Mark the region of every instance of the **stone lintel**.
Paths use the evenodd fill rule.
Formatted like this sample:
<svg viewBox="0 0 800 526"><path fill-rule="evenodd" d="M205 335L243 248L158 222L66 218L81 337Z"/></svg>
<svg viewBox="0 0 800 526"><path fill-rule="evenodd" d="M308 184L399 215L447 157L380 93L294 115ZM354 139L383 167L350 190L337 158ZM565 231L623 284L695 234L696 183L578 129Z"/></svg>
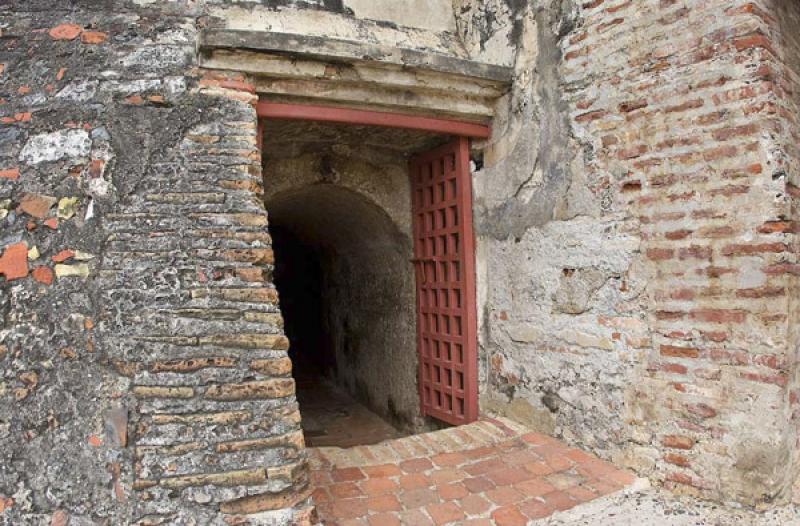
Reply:
<svg viewBox="0 0 800 526"><path fill-rule="evenodd" d="M271 32L218 29L207 29L200 36L200 50L206 52L216 49L231 49L252 50L272 54L294 55L307 58L312 57L322 61L351 63L365 61L406 68L412 68L446 74L456 77L466 77L510 85L513 74L512 68L468 60L443 54L353 41L313 36Z"/></svg>

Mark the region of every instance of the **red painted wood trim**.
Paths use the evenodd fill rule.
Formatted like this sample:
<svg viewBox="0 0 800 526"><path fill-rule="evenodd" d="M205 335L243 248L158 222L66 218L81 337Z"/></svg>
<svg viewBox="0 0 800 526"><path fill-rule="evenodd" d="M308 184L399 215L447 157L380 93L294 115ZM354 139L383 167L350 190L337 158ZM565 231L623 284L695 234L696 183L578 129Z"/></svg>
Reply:
<svg viewBox="0 0 800 526"><path fill-rule="evenodd" d="M475 421L479 415L478 384L476 275L475 250L472 211L472 192L469 156L469 138L459 136L451 143L411 158L409 165L411 182L416 286L417 338L419 361L418 379L421 413L458 426ZM453 344L462 345L463 363L454 357L434 356L433 349L444 343L453 351ZM441 262L454 262L460 265L459 279L453 282L451 272L447 281L442 281L439 266ZM456 161L452 173L457 184L453 198L443 195L450 187L447 181L451 176L446 172L449 157ZM443 246L439 246L438 239L443 233L451 230L450 225L457 231L457 249L448 236ZM460 334L451 332L453 325L440 326L442 317L448 317L451 322L460 317L462 330ZM461 304L441 305L442 292L452 299L454 290L460 292ZM463 391L456 384L457 374L464 374ZM458 219L454 224L449 214L454 207ZM433 265L434 279L427 275L428 265ZM443 402L452 396L453 409ZM434 214L444 210L447 214L440 219ZM433 368L440 370L439 378L430 372ZM458 401L463 401L463 413L457 409ZM440 323L431 323L431 316L438 317ZM436 219L426 219L430 213ZM434 238L434 247L428 242Z"/></svg>
<svg viewBox="0 0 800 526"><path fill-rule="evenodd" d="M459 120L427 117L397 113L362 110L325 106L270 102L261 100L257 104L257 113L260 118L318 121L348 124L377 126L424 131L464 137L481 138L485 139L490 137L490 127L486 125Z"/></svg>

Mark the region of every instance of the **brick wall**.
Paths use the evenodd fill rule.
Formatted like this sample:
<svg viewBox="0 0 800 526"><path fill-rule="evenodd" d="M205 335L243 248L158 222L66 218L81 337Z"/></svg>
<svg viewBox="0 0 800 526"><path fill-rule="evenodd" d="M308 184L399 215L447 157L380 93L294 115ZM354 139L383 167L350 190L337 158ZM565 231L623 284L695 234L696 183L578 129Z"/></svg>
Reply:
<svg viewBox="0 0 800 526"><path fill-rule="evenodd" d="M798 331L798 321L800 317L800 286L797 269L797 255L800 249L797 233L798 203L800 183L800 32L800 5L795 2L766 2L764 8L771 17L769 23L771 30L769 35L777 62L772 69L775 80L777 97L776 110L779 120L781 150L775 161L786 183L785 197L789 206L785 228L788 234L793 234L787 241L792 255L787 255L783 268L787 273L789 302L788 320L790 332L789 352L790 368L788 393L793 437L795 441L793 474L795 478L794 501L798 501L798 473L800 475L798 437L800 391L798 391L798 346L800 342Z"/></svg>
<svg viewBox="0 0 800 526"><path fill-rule="evenodd" d="M596 156L589 168L612 172L619 195L640 225L642 255L651 271L646 293L652 347L646 351L640 378L626 393L627 461L675 491L755 504L785 499L791 475L786 465L794 446L786 419L786 388L794 359L790 351L788 277L785 265L792 253L785 178L775 154L782 146L775 139L781 128L775 117L775 101L778 96L774 72L781 71L768 36L772 20L761 5L741 1L705 2L650 1L639 3L596 0L583 5L581 27L568 38L563 67L570 112L577 133L590 137Z"/></svg>

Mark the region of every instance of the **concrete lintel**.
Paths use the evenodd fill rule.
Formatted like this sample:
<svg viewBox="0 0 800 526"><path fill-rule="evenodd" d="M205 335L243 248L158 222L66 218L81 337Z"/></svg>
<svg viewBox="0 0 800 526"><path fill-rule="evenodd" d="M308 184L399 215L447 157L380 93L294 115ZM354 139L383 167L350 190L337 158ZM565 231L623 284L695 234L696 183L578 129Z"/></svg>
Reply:
<svg viewBox="0 0 800 526"><path fill-rule="evenodd" d="M463 79L469 78L492 82L507 86L511 84L513 73L512 68L477 62L443 54L337 39L275 32L216 29L207 29L200 36L200 51L208 53L216 49L232 49L258 51L264 53L319 59L330 62L343 62L347 63L362 62L379 63L389 66L431 71Z"/></svg>

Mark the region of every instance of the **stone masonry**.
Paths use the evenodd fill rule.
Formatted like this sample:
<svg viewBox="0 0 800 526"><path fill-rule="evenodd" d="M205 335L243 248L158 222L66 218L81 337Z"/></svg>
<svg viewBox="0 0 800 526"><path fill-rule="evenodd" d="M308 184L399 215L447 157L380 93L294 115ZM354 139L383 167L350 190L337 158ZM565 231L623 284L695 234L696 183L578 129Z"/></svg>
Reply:
<svg viewBox="0 0 800 526"><path fill-rule="evenodd" d="M495 412L584 449L678 493L761 508L787 503L800 473L800 377L798 373L798 200L800 196L800 4L793 0L438 0L408 4L361 0L0 0L0 525L310 524L315 521L311 483L276 289L255 104L259 96L466 118L492 123L492 139L473 142L473 200L477 250L481 412ZM279 50L214 48L207 37L212 30L261 32L284 45ZM471 71L454 92L447 83L453 64Z"/></svg>

